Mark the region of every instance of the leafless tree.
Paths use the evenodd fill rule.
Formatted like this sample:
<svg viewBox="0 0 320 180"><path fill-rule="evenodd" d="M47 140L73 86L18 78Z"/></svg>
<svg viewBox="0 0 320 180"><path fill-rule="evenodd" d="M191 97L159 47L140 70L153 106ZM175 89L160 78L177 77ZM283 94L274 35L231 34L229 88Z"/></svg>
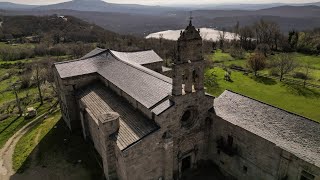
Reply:
<svg viewBox="0 0 320 180"><path fill-rule="evenodd" d="M247 66L253 71L255 76L257 76L257 72L260 70L263 70L266 66L266 59L264 55L260 53L256 53L252 55L251 56L247 61Z"/></svg>
<svg viewBox="0 0 320 180"><path fill-rule="evenodd" d="M303 66L303 71L305 72L303 72L305 76L304 75L303 81L304 79L304 86L305 88L308 79L310 79L310 73L311 67L311 63L308 63Z"/></svg>
<svg viewBox="0 0 320 180"><path fill-rule="evenodd" d="M163 36L162 32L160 35L159 33L159 41L161 47L162 44Z"/></svg>
<svg viewBox="0 0 320 180"><path fill-rule="evenodd" d="M219 39L220 49L223 50L224 49L224 45L226 36L226 30L224 27L221 32L220 30L219 33Z"/></svg>
<svg viewBox="0 0 320 180"><path fill-rule="evenodd" d="M256 52L263 54L266 58L268 54L269 53L271 52L270 48L268 44L258 44L256 48Z"/></svg>
<svg viewBox="0 0 320 180"><path fill-rule="evenodd" d="M15 94L16 102L17 108L18 106L19 115L21 116L23 112L21 106L20 98L19 98L17 90L17 83L14 83L12 86L13 93Z"/></svg>
<svg viewBox="0 0 320 180"><path fill-rule="evenodd" d="M41 90L42 78L41 79L40 75L41 77L40 72L41 74L40 70L41 72L39 65L40 67L39 63L35 63L35 75L37 87L39 93L40 103L42 106L43 102L43 98Z"/></svg>
<svg viewBox="0 0 320 180"><path fill-rule="evenodd" d="M282 81L284 76L285 75L293 71L298 65L295 61L291 55L284 53L282 54L280 54L274 58L272 62L272 66L274 69L279 75L279 80Z"/></svg>
<svg viewBox="0 0 320 180"><path fill-rule="evenodd" d="M241 28L240 27L239 33L240 47L246 49L244 50L249 50L253 49L254 46L253 45L254 34L253 30L250 26L246 26Z"/></svg>
<svg viewBox="0 0 320 180"><path fill-rule="evenodd" d="M253 27L254 27L256 36L257 45L260 44L268 44L270 48L274 49L272 50L277 50L280 36L281 34L279 26L277 23L269 21L266 21L262 19L261 20L255 23Z"/></svg>

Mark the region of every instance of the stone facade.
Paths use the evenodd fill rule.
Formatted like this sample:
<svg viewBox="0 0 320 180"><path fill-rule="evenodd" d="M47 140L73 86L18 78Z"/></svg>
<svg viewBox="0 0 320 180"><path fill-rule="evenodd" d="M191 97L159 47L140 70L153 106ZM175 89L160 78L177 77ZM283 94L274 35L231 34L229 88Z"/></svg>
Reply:
<svg viewBox="0 0 320 180"><path fill-rule="evenodd" d="M105 55L100 55L95 59L84 59L79 62L72 61L56 64L54 69L63 118L71 130L82 129L83 135L85 139L92 141L102 159L106 179L136 180L149 179L161 180L181 179L183 173L189 169L196 168L201 160L209 160L215 163L226 175L238 179L256 179L275 180L286 179L290 180L307 179L320 180L319 162L312 163L278 146L269 140L220 117L216 112L213 97L205 93L204 84L204 62L202 54L202 38L191 22L177 42L177 56L174 62L172 73L172 81L157 73L151 71L144 67L119 58L104 59L113 55L104 50ZM147 103L139 93L144 91L143 87L137 86L141 90L127 89L129 81L125 82L116 82L109 76L100 71L104 65L108 66L118 63L120 68L114 71L138 71L143 74L138 82L153 84L148 80L153 78L156 84L163 83L163 87L152 94L145 94ZM107 104L112 101L104 101L103 92L112 92L112 97L124 103L123 105ZM80 72L69 74L71 70L78 67L69 63L80 63L79 67L86 67L86 73ZM148 68L160 71L161 63L157 63ZM88 91L83 89L92 87L98 84L104 87ZM88 103L88 98L84 100L83 96L92 97L92 101ZM148 101L153 98L158 98L154 103ZM133 109L136 111L131 114L126 114ZM159 98L160 93L165 94ZM314 126L319 127L319 123Z"/></svg>

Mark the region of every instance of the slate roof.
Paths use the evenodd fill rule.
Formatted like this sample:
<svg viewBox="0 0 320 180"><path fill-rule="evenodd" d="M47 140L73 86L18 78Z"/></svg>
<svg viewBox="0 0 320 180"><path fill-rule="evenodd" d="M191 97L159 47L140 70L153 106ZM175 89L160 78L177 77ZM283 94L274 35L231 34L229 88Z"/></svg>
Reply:
<svg viewBox="0 0 320 180"><path fill-rule="evenodd" d="M79 96L80 100L90 111L96 119L96 121L101 114L116 112L120 115L119 124L120 122L120 127L118 133L115 134L116 142L120 150L124 150L126 149L151 133L160 128L153 120L148 119L139 112L134 109L128 102L121 97L116 94L111 90L106 88L102 85L90 85L87 89L83 89L78 91Z"/></svg>
<svg viewBox="0 0 320 180"><path fill-rule="evenodd" d="M96 55L87 59L83 59L71 61L68 61L60 63L56 63L55 66L59 74L62 79L87 74L96 73L100 75L115 85L124 92L129 95L140 103L147 108L151 108L160 102L168 98L172 88L172 79L165 76L149 69L144 67L128 58L120 56L115 56L113 53L116 51L108 51L108 52ZM151 53L145 53L148 54L153 54Z"/></svg>
<svg viewBox="0 0 320 180"><path fill-rule="evenodd" d="M153 63L159 62L163 62L162 58L156 54L153 50L144 51L136 52L120 52L111 50L111 53L115 55L118 58L123 60L132 61L136 63L141 65Z"/></svg>
<svg viewBox="0 0 320 180"><path fill-rule="evenodd" d="M107 49L95 48L95 49L83 56L81 59L85 59L95 56L99 54L107 51Z"/></svg>
<svg viewBox="0 0 320 180"><path fill-rule="evenodd" d="M320 123L318 123L303 117L272 106L244 96L230 91L224 91L214 102L214 108L217 115L229 122L247 130L263 138L292 153L298 157L319 167L320 167Z"/></svg>
<svg viewBox="0 0 320 180"><path fill-rule="evenodd" d="M160 114L174 105L174 103L170 100L168 99L158 105L152 109L152 112L156 114L154 115L158 115Z"/></svg>

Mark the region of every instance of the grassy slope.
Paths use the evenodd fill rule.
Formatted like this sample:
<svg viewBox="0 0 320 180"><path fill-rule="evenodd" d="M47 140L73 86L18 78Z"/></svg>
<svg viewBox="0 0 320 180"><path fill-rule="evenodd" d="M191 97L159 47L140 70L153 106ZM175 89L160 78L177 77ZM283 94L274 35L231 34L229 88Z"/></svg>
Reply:
<svg viewBox="0 0 320 180"><path fill-rule="evenodd" d="M50 115L47 119L43 120L40 124L36 126L22 137L18 142L13 155L13 168L16 172L23 164L27 164L28 163L24 163L28 157L41 140L54 126L58 121L61 117L60 111L52 115Z"/></svg>
<svg viewBox="0 0 320 180"><path fill-rule="evenodd" d="M56 113L55 115L50 117L37 126L18 142L14 155L14 168L18 169L18 173L22 173L29 170L37 169L37 167L42 167L39 169L47 169L36 173L40 176L49 171L51 176L56 178L63 177L62 179L91 179L100 180L104 179L103 171L99 166L95 157L97 157L94 147L85 142L80 131L70 132L66 125L60 118L60 113ZM39 140L40 142L35 144L34 141L39 131L41 133ZM36 167L28 170L32 162ZM33 150L37 147L37 151Z"/></svg>
<svg viewBox="0 0 320 180"><path fill-rule="evenodd" d="M25 120L24 117L19 117L18 115L14 115L5 120L0 122L0 148L2 148L6 141L16 132L22 127L29 122L31 121L29 120ZM52 104L45 102L44 105L39 107L38 112L38 116L44 113L49 109ZM39 105L39 103L37 103L32 106L34 107L38 107Z"/></svg>
<svg viewBox="0 0 320 180"><path fill-rule="evenodd" d="M318 108L320 105L320 91L317 89L313 89L305 88L298 86L285 84L275 80L267 78L257 78L250 76L246 76L239 72L232 72L231 78L233 82L230 82L223 80L225 72L220 68L215 68L206 71L207 76L213 72L217 77L217 81L218 85L213 87L207 87L207 91L212 94L216 96L220 95L225 89L228 89L253 98L284 109L293 112L310 118L320 122L320 112Z"/></svg>

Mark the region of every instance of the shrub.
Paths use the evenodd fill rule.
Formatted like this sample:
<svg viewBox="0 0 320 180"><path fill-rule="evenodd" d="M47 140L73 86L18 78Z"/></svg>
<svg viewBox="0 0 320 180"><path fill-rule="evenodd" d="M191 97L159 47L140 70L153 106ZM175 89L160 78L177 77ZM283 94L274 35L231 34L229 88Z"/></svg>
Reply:
<svg viewBox="0 0 320 180"><path fill-rule="evenodd" d="M40 45L36 45L34 51L35 55L39 56L43 56L48 54L49 53L48 50L47 46L43 44L38 44Z"/></svg>
<svg viewBox="0 0 320 180"><path fill-rule="evenodd" d="M63 56L67 54L66 48L62 45L60 44L58 44L54 46L50 49L50 55L55 56Z"/></svg>
<svg viewBox="0 0 320 180"><path fill-rule="evenodd" d="M245 57L245 51L241 48L236 48L234 47L230 49L229 52L232 57L236 59L244 59Z"/></svg>
<svg viewBox="0 0 320 180"><path fill-rule="evenodd" d="M251 55L249 59L247 61L247 65L249 69L253 71L255 76L257 76L257 72L264 69L266 66L266 59L264 55L260 53L256 53L252 55Z"/></svg>
<svg viewBox="0 0 320 180"><path fill-rule="evenodd" d="M272 67L269 71L269 75L273 76L277 76L275 77L279 76L278 70L277 70L273 68Z"/></svg>
<svg viewBox="0 0 320 180"><path fill-rule="evenodd" d="M308 79L308 77L305 73L299 72L295 72L293 75L294 78L303 79L304 80Z"/></svg>
<svg viewBox="0 0 320 180"><path fill-rule="evenodd" d="M24 89L30 87L31 83L31 73L24 73L24 74L20 76L20 82L21 80L20 89Z"/></svg>
<svg viewBox="0 0 320 180"><path fill-rule="evenodd" d="M7 61L12 61L22 59L30 58L34 57L34 53L33 49L24 47L5 47L0 49L0 56L2 60Z"/></svg>
<svg viewBox="0 0 320 180"><path fill-rule="evenodd" d="M266 58L267 56L271 51L270 48L268 44L258 44L255 51L259 53L262 53Z"/></svg>

